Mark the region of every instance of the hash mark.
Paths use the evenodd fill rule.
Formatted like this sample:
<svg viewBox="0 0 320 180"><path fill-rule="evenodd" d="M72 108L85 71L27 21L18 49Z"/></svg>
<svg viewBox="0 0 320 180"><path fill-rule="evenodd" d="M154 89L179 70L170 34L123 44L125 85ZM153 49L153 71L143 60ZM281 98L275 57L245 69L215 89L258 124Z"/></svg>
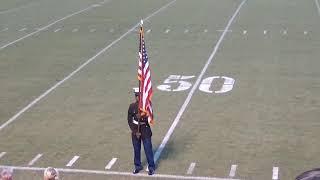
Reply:
<svg viewBox="0 0 320 180"><path fill-rule="evenodd" d="M5 152L1 152L0 155L0 159L7 153Z"/></svg>
<svg viewBox="0 0 320 180"><path fill-rule="evenodd" d="M196 164L195 162L192 162L189 167L187 173L188 174L192 174Z"/></svg>
<svg viewBox="0 0 320 180"><path fill-rule="evenodd" d="M112 160L110 160L110 162L106 165L105 169L110 170L108 169L112 169L111 168L117 160L117 158L112 158Z"/></svg>
<svg viewBox="0 0 320 180"><path fill-rule="evenodd" d="M65 166L70 167L79 159L79 156L75 156L68 162L69 163Z"/></svg>
<svg viewBox="0 0 320 180"><path fill-rule="evenodd" d="M34 163L42 157L42 154L39 154L35 156L28 164L28 166L32 166Z"/></svg>
<svg viewBox="0 0 320 180"><path fill-rule="evenodd" d="M232 165L230 170L229 177L234 177L236 173L237 165Z"/></svg>

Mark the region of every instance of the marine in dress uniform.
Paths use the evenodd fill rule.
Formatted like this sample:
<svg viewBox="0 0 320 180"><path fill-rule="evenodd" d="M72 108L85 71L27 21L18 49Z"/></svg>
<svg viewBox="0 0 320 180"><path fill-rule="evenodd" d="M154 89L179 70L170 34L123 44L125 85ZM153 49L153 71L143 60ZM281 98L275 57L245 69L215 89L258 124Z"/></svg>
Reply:
<svg viewBox="0 0 320 180"><path fill-rule="evenodd" d="M141 164L141 142L143 142L143 145L146 156L148 163L149 175L153 175L155 170L155 166L151 139L152 133L150 126L148 122L148 117L146 116L141 116L138 109L139 107L139 93L140 92L135 89L134 94L135 92L135 97L136 101L134 103L130 104L128 111L128 124L131 130L131 135L134 152L134 162L135 168L133 172L135 174L140 172L143 168Z"/></svg>

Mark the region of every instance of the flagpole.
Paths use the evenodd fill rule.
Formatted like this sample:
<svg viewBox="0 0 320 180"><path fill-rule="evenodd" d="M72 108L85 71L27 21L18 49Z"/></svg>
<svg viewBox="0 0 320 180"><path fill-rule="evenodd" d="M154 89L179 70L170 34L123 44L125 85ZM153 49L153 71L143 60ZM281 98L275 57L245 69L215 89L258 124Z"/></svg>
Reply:
<svg viewBox="0 0 320 180"><path fill-rule="evenodd" d="M141 134L140 129L141 111L141 105L142 101L141 103L142 98L141 87L141 79L139 79L139 92L138 109L138 113L140 118L138 118L138 124L137 135L136 133L137 138L140 138ZM142 28L143 24L143 20L141 20L140 23L139 40L140 41L139 48L139 61L141 61L142 57L142 46L143 26ZM142 72L143 74L143 70L142 68Z"/></svg>

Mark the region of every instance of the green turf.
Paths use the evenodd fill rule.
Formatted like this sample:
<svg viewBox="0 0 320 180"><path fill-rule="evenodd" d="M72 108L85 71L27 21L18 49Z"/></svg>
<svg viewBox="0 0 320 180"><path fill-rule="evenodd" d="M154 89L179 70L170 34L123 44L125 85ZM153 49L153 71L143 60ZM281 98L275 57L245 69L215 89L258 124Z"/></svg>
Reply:
<svg viewBox="0 0 320 180"><path fill-rule="evenodd" d="M1 115L0 122L6 121L29 102L74 70L81 64L127 31L139 21L140 17L149 14L165 2L150 2L146 3L140 2L145 6L143 10L139 11L133 11L119 12L117 7L121 6L123 2L119 1L114 1L99 7L93 11L73 17L58 24L46 31L41 33L35 37L31 37L24 40L11 47L2 50L0 57L1 58L0 67L2 74L0 83L7 84L0 89L1 97L4 101L0 106ZM96 34L89 32L91 26L98 26ZM54 33L55 28L60 28L65 27L62 32ZM72 33L73 28L78 28L80 32ZM138 8L137 2L130 2ZM109 32L109 29L114 29L114 32Z"/></svg>
<svg viewBox="0 0 320 180"><path fill-rule="evenodd" d="M300 1L270 1L266 2L260 1L255 2L249 1L231 28L233 32L228 35L214 61L209 67L205 77L221 75L233 77L236 81L233 91L224 95L211 95L201 92L195 94L188 110L183 117L171 142L181 142L190 141L181 146L171 146L181 153L174 154L168 148L168 159L173 159L180 162L186 159L194 159L199 162L199 167L196 171L197 175L211 175L213 171L218 176L228 175L230 166L235 163L239 165L237 172L238 177L245 179L272 179L272 166L278 166L280 170L280 179L292 179L304 170L318 167L319 159L317 155L317 150L320 145L317 139L319 135L318 110L320 104L319 93L319 63L317 59L319 52L315 49L319 47L319 37L316 31L319 27L317 12L311 10L314 5ZM303 34L304 28L313 32L308 36ZM288 33L285 37L282 33L283 28L288 28ZM267 35L263 36L263 29L270 30ZM243 30L249 31L246 36L241 35ZM301 20L309 18L307 22Z"/></svg>
<svg viewBox="0 0 320 180"><path fill-rule="evenodd" d="M263 1L246 1L231 27L232 32L228 32L204 77L224 75L236 79L234 90L225 94L209 94L196 90L177 127L169 141L159 161L157 173L185 175L190 163L197 162L194 175L203 176L228 177L231 164L238 164L236 178L247 179L272 179L272 166L280 167L280 179L292 179L300 172L317 167L317 150L320 146L317 140L319 125L317 120L320 103L319 94L319 62L317 61L319 44L319 16L314 1L280 0ZM112 168L113 171L132 171L132 150L129 131L126 120L126 114L129 103L133 100L132 87L136 86L137 50L137 31L124 38L73 77L51 93L11 124L0 132L0 151L9 152L0 160L0 164L8 165L25 166L37 153L43 153L43 157L33 165L39 167L53 166L63 168L73 156L79 155L80 159L75 163L74 168L102 170L113 157L119 158ZM59 23L35 37L26 39L16 45L0 51L0 83L5 85L0 88L0 97L3 101L0 106L0 124L6 121L19 110L133 26L140 18L145 17L170 1L169 0L117 1L113 0L102 6ZM241 1L200 0L196 2L189 0L178 0L172 6L145 22L145 31L152 29L146 36L147 50L150 58L154 90L154 108L156 115L156 124L153 128L153 138L154 150L158 147L184 101L189 91L177 92L163 92L156 88L170 75L196 75L190 82L194 83L212 51L228 21ZM96 175L63 174L64 179L111 179L119 177ZM38 179L42 174L18 171L17 179L25 177ZM30 24L46 23L46 13L38 21L31 13L20 11L31 18ZM67 14L77 9L70 0L69 5L59 10ZM14 33L8 35L0 33L1 36L13 39L21 36ZM90 2L82 0L78 7L84 7ZM215 81L213 89L218 90L221 82ZM58 28L63 28L59 33L52 32ZM51 9L50 14L61 15ZM43 2L42 6L48 7L48 2ZM168 34L164 33L166 29L171 29ZM93 33L89 32L92 28L97 30ZM263 30L268 30L267 35L263 34ZM185 28L190 31L184 34ZM126 180L131 177L120 177ZM77 27L78 32L72 32ZM247 34L243 35L245 29Z"/></svg>

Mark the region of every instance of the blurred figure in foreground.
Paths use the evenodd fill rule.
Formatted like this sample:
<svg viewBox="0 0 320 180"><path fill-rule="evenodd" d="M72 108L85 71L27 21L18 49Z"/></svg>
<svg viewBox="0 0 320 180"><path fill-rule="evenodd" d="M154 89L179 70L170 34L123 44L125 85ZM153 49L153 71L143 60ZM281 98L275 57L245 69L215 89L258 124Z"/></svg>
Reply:
<svg viewBox="0 0 320 180"><path fill-rule="evenodd" d="M0 180L13 180L13 169L8 168L4 168L1 170L0 168Z"/></svg>
<svg viewBox="0 0 320 180"><path fill-rule="evenodd" d="M59 178L59 174L58 172L55 168L49 167L45 169L44 174L44 180L58 180Z"/></svg>
<svg viewBox="0 0 320 180"><path fill-rule="evenodd" d="M303 173L296 177L296 180L320 180L320 168L318 169L314 169Z"/></svg>

